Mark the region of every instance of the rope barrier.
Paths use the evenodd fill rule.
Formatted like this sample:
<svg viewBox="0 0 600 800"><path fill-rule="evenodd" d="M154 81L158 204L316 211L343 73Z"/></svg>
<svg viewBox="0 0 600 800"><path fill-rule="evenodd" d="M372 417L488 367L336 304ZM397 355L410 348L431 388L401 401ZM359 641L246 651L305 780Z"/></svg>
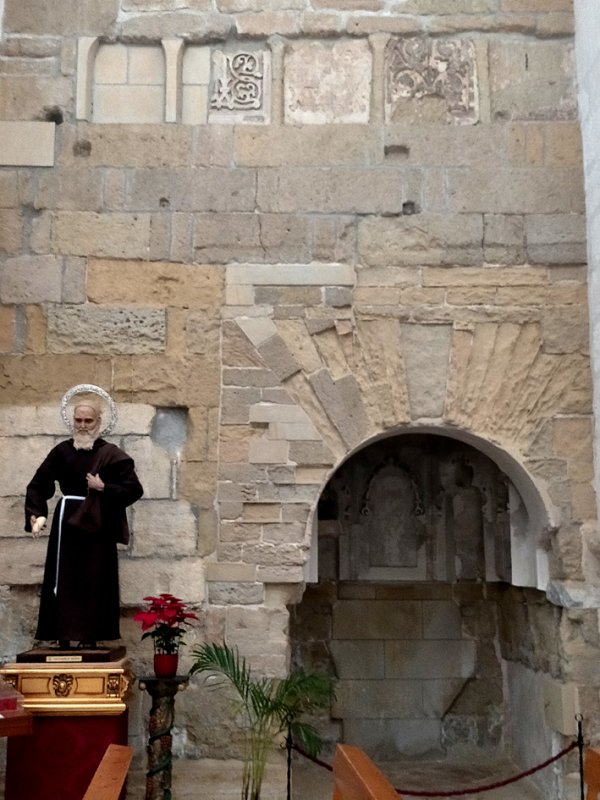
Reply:
<svg viewBox="0 0 600 800"><path fill-rule="evenodd" d="M453 797L479 793L488 791L502 787L518 781L535 773L545 768L560 759L573 750L578 747L578 741L576 740L555 755L538 765L509 778L505 780L466 789L446 791L425 791L402 789L396 788L397 792L402 795L418 797ZM325 762L311 756L294 743L293 748L302 755L322 767L333 772L333 767Z"/></svg>

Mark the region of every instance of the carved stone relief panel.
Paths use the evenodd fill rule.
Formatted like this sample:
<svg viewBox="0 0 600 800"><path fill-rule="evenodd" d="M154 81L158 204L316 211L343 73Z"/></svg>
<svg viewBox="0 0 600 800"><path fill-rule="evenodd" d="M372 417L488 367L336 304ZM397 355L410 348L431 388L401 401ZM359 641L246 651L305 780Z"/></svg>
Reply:
<svg viewBox="0 0 600 800"><path fill-rule="evenodd" d="M287 48L284 65L284 113L286 123L299 124L368 123L370 116L370 102L372 63L372 54L366 41L339 41L334 43L316 42L297 42Z"/></svg>
<svg viewBox="0 0 600 800"><path fill-rule="evenodd" d="M387 44L385 55L385 113L387 122L444 123L475 124L478 120L478 94L475 49L472 41L466 40L437 40L422 38L394 38Z"/></svg>
<svg viewBox="0 0 600 800"><path fill-rule="evenodd" d="M349 460L331 480L322 497L319 529L322 535L335 529L335 536L328 539L327 580L335 579L333 548L339 546L339 580L392 581L513 581L517 577L510 561L516 535L529 543L527 512L521 505L518 520L514 509L521 499L506 477L487 456L470 446L441 436L408 435L375 443ZM521 566L517 571L520 585L535 585Z"/></svg>
<svg viewBox="0 0 600 800"><path fill-rule="evenodd" d="M209 109L209 122L261 123L266 125L270 120L271 90L271 61L269 51L247 49L234 52L214 51L212 61L212 76Z"/></svg>

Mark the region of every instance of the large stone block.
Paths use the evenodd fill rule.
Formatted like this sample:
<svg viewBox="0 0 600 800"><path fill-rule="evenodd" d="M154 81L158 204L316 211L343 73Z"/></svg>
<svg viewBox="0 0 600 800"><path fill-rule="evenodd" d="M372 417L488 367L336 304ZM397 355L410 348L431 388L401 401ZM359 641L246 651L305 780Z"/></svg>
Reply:
<svg viewBox="0 0 600 800"><path fill-rule="evenodd" d="M401 334L411 414L413 418L442 417L445 405L447 377L452 336L452 328L448 325L402 325Z"/></svg>
<svg viewBox="0 0 600 800"><path fill-rule="evenodd" d="M0 585L7 586L13 586L41 584L43 575L43 570L47 545L46 536L35 539L31 538L7 539L3 540L2 544L6 557L2 559L0 566Z"/></svg>
<svg viewBox="0 0 600 800"><path fill-rule="evenodd" d="M133 507L133 520L132 555L136 557L158 556L163 557L171 556L175 558L194 554L197 548L198 520L190 504L184 501L164 500L142 500Z"/></svg>
<svg viewBox="0 0 600 800"><path fill-rule="evenodd" d="M372 168L360 168L352 169L347 166L325 168L307 167L268 169L258 173L257 204L262 211L277 213L313 212L318 213L401 214L405 203L421 196L422 175L418 169L403 167L398 169Z"/></svg>
<svg viewBox="0 0 600 800"><path fill-rule="evenodd" d="M419 639L421 635L422 613L420 602L410 602L379 600L366 604L360 600L346 600L335 605L333 609L333 638L347 640L366 639L370 640L387 639L400 639L404 640Z"/></svg>
<svg viewBox="0 0 600 800"><path fill-rule="evenodd" d="M525 214L550 214L583 213L584 205L582 170L576 168L552 169L506 169L501 171L475 167L448 172L447 183L448 208L450 212L461 214L470 213Z"/></svg>
<svg viewBox="0 0 600 800"><path fill-rule="evenodd" d="M51 171L44 171L39 178L34 203L34 209L45 209L79 211L93 211L98 212L102 206L102 182L97 171L92 169L86 169L81 166L77 168L65 168L57 167Z"/></svg>
<svg viewBox="0 0 600 800"><path fill-rule="evenodd" d="M20 256L13 258L8 258L0 268L0 299L3 303L12 304L39 303L49 302L60 303L62 295L63 259L52 255L45 256Z"/></svg>
<svg viewBox="0 0 600 800"><path fill-rule="evenodd" d="M38 35L56 35L60 36L90 34L109 34L117 17L119 4L118 0L104 0L100 3L95 0L70 0L52 7L41 7L36 3L22 3L17 0L8 0L4 12L4 31L9 32Z"/></svg>
<svg viewBox="0 0 600 800"><path fill-rule="evenodd" d="M576 73L572 41L509 41L496 39L490 43L490 78L491 108L494 118L506 120L519 119L557 119L572 120L577 118L577 106L574 77Z"/></svg>
<svg viewBox="0 0 600 800"><path fill-rule="evenodd" d="M20 121L24 119L45 119L49 110L55 108L61 109L63 113L68 112L73 106L73 83L71 79L62 77L10 76L0 76L0 119Z"/></svg>
<svg viewBox="0 0 600 800"><path fill-rule="evenodd" d="M0 208L0 254L7 254L11 255L19 252L21 248L22 230L22 216L20 210L9 208Z"/></svg>
<svg viewBox="0 0 600 800"><path fill-rule="evenodd" d="M136 170L130 175L126 196L127 207L132 210L153 210L166 207L179 211L241 212L254 210L256 176L254 170L248 169L201 168L181 170L173 169L153 169Z"/></svg>
<svg viewBox="0 0 600 800"><path fill-rule="evenodd" d="M61 149L58 159L59 163L67 165L79 164L84 158L86 166L93 167L101 166L112 167L142 168L151 166L158 169L166 167L178 167L190 164L192 140L192 135L190 126L160 125L130 125L106 124L98 125L83 123L72 127L65 123L61 138Z"/></svg>
<svg viewBox="0 0 600 800"><path fill-rule="evenodd" d="M164 311L156 309L146 309L131 307L98 307L88 305L79 307L59 306L48 309L48 348L53 353L78 353L82 352L102 354L155 353L164 351L166 343L166 328Z"/></svg>
<svg viewBox="0 0 600 800"><path fill-rule="evenodd" d="M336 668L336 676L341 679L383 679L385 674L384 641L350 641L334 639L330 643L331 651Z"/></svg>
<svg viewBox="0 0 600 800"><path fill-rule="evenodd" d="M411 719L424 717L421 685L419 681L403 680L354 680L348 679L339 681L336 688L337 696L332 708L332 716L344 719L373 719L402 718Z"/></svg>
<svg viewBox="0 0 600 800"><path fill-rule="evenodd" d="M217 307L221 305L222 297L223 271L216 267L167 263L163 262L98 260L92 259L88 265L87 280L88 300L96 304L155 305L190 307Z"/></svg>
<svg viewBox="0 0 600 800"><path fill-rule="evenodd" d="M15 496L23 497L27 485L50 450L59 441L58 437L40 435L36 436L24 436L4 435L0 440L0 455L1 463L10 464L10 469L5 471L5 475L0 487L0 496L10 497Z"/></svg>
<svg viewBox="0 0 600 800"><path fill-rule="evenodd" d="M18 121L5 121L0 123L0 165L5 166L40 166L47 167L54 166L55 124L50 122Z"/></svg>
<svg viewBox="0 0 600 800"><path fill-rule="evenodd" d="M150 230L150 216L133 214L99 214L88 212L76 212L60 211L55 214L52 229L52 247L54 252L71 255L92 256L114 258L145 258L149 244Z"/></svg>
<svg viewBox="0 0 600 800"><path fill-rule="evenodd" d="M563 214L561 215L527 215L525 219L525 229L529 262L534 263L554 264L563 263L585 263L587 259L586 238L586 224L584 215Z"/></svg>
<svg viewBox="0 0 600 800"><path fill-rule="evenodd" d="M360 259L368 265L386 267L391 265L450 264L480 264L483 259L482 243L483 235L483 225L481 214L463 214L458 217L447 215L423 215L392 217L366 217L358 223L358 243Z"/></svg>
<svg viewBox="0 0 600 800"><path fill-rule="evenodd" d="M476 645L475 641L440 640L436 641L392 641L387 643L385 654L385 673L387 677L395 678L428 680L452 678L472 678L475 673L475 665Z"/></svg>
<svg viewBox="0 0 600 800"><path fill-rule="evenodd" d="M140 607L145 596L168 592L190 603L200 604L205 601L205 591L204 564L202 559L190 557L175 560L170 557L163 559L156 557L140 558L122 557L120 561L121 605Z"/></svg>

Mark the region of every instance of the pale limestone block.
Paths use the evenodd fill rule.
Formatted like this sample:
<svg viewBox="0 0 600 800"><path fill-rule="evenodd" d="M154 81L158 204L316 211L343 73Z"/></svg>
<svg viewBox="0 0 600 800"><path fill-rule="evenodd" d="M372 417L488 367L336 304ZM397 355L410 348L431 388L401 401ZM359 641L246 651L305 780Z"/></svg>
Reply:
<svg viewBox="0 0 600 800"><path fill-rule="evenodd" d="M561 307L559 306L553 309L548 309L543 313L542 324L543 348L546 353L563 353L588 352L589 342L587 321L585 315L569 306Z"/></svg>
<svg viewBox="0 0 600 800"><path fill-rule="evenodd" d="M34 199L34 208L41 209L87 211L98 211L102 206L102 186L94 170L88 170L83 167L75 168L55 167L54 170L43 173L40 177Z"/></svg>
<svg viewBox="0 0 600 800"><path fill-rule="evenodd" d="M192 130L183 126L145 125L132 124L125 126L117 124L104 124L100 126L91 124L80 124L77 128L77 138L60 158L68 164L79 163L80 156L73 155L73 149L85 148L87 163L90 167L102 166L131 169L137 167L180 167L190 163L190 150L192 143Z"/></svg>
<svg viewBox="0 0 600 800"><path fill-rule="evenodd" d="M329 418L347 445L354 446L366 439L369 429L369 423L360 387L354 375L347 375L334 381L327 369L323 369L309 377L309 382Z"/></svg>
<svg viewBox="0 0 600 800"><path fill-rule="evenodd" d="M31 537L31 533L26 533L24 530L25 519L24 506L24 496L12 497L0 497L0 538L6 538ZM33 476L33 471L31 477Z"/></svg>
<svg viewBox="0 0 600 800"><path fill-rule="evenodd" d="M10 465L10 470L5 471L4 478L0 486L0 496L20 496L24 497L26 488L35 472L52 448L59 440L52 437L40 435L41 436L10 436L0 438L0 458L2 463Z"/></svg>
<svg viewBox="0 0 600 800"><path fill-rule="evenodd" d="M26 437L39 435L48 436L66 436L66 430L60 414L60 399L58 396L54 404L39 406L22 406L0 405L0 436L4 437L17 436L22 436ZM52 441L46 438L46 442Z"/></svg>
<svg viewBox="0 0 600 800"><path fill-rule="evenodd" d="M125 85L106 85L96 84L94 91L93 114L93 121L103 123L158 123L163 121L165 108L163 86Z"/></svg>
<svg viewBox="0 0 600 800"><path fill-rule="evenodd" d="M248 582L253 583L256 579L256 569L255 565L244 563L206 561L206 580L213 582L246 583Z"/></svg>
<svg viewBox="0 0 600 800"><path fill-rule="evenodd" d="M281 545L282 544L296 544L303 545L305 538L305 526L300 523L295 522L289 523L266 524L263 526L262 541L267 544Z"/></svg>
<svg viewBox="0 0 600 800"><path fill-rule="evenodd" d="M7 169L0 172L0 209L5 209L14 210L15 200L19 195L19 189L18 178L19 172L16 168L11 170Z"/></svg>
<svg viewBox="0 0 600 800"><path fill-rule="evenodd" d="M585 263L587 258L586 227L584 215L565 214L559 215L530 215L525 216L525 230L529 263L555 264L560 263Z"/></svg>
<svg viewBox="0 0 600 800"><path fill-rule="evenodd" d="M195 45L188 45L185 49L183 56L183 64L182 81L184 85L189 85L208 86L210 79L210 47Z"/></svg>
<svg viewBox="0 0 600 800"><path fill-rule="evenodd" d="M205 13L198 14L189 4L187 8L177 8L157 14L137 14L129 15L122 20L119 27L122 36L127 38L150 41L158 41L165 37L176 37L181 35L183 30L188 41L221 41L227 38L231 32L231 19L226 15L212 12L206 8L202 9Z"/></svg>
<svg viewBox="0 0 600 800"><path fill-rule="evenodd" d="M333 608L332 625L332 635L334 639L352 640L363 639L375 640L388 639L412 640L421 638L422 615L421 604L413 601L378 600L366 604L360 600L345 600L337 603Z"/></svg>
<svg viewBox="0 0 600 800"><path fill-rule="evenodd" d="M237 323L242 330L255 347L258 347L266 342L272 337L277 335L277 330L273 321L267 318L261 319L237 318Z"/></svg>
<svg viewBox="0 0 600 800"><path fill-rule="evenodd" d="M281 521L281 504L271 503L245 503L243 507L242 518L245 522L277 523Z"/></svg>
<svg viewBox="0 0 600 800"><path fill-rule="evenodd" d="M148 437L130 438L127 444L127 452L134 459L137 473L144 490L144 499L166 499L171 497L172 481L172 467L170 455L161 448L153 444Z"/></svg>
<svg viewBox="0 0 600 800"><path fill-rule="evenodd" d="M250 368L224 368L223 373L223 385L255 387L270 387L277 386L279 382L274 374L271 370L267 369L248 367Z"/></svg>
<svg viewBox="0 0 600 800"><path fill-rule="evenodd" d="M333 639L330 643L331 651L336 668L336 676L341 679L383 679L385 676L384 641L352 641Z"/></svg>
<svg viewBox="0 0 600 800"><path fill-rule="evenodd" d="M446 396L446 386L452 334L452 328L448 325L401 325L401 337L411 413L412 418L439 417L443 415Z"/></svg>
<svg viewBox="0 0 600 800"><path fill-rule="evenodd" d="M86 306L58 306L48 310L48 350L55 353L70 353L74 352L128 354L158 353L164 351L166 336L165 312L161 309L148 309Z"/></svg>
<svg viewBox="0 0 600 800"><path fill-rule="evenodd" d="M475 670L476 642L445 639L436 641L391 641L386 643L385 660L386 673L387 677L407 679L419 678L424 680L473 677Z"/></svg>
<svg viewBox="0 0 600 800"><path fill-rule="evenodd" d="M256 423L287 423L310 424L310 420L305 410L297 405L276 404L272 403L259 402L251 406L249 421Z"/></svg>
<svg viewBox="0 0 600 800"><path fill-rule="evenodd" d="M0 208L0 253L6 253L10 255L19 253L21 249L21 238L23 234L23 223L20 210L14 208ZM48 249L46 246L45 253Z"/></svg>
<svg viewBox="0 0 600 800"><path fill-rule="evenodd" d="M287 463L288 459L289 445L287 441L279 441L263 439L254 440L249 443L248 454L248 461L252 464Z"/></svg>
<svg viewBox="0 0 600 800"><path fill-rule="evenodd" d="M244 166L269 167L312 166L321 164L325 166L348 164L362 166L366 163L375 163L379 162L382 145L382 134L380 129L373 129L366 125L353 125L349 124L342 127L338 125L291 126L247 127L236 127L234 131L234 149L235 163Z"/></svg>
<svg viewBox="0 0 600 800"><path fill-rule="evenodd" d="M193 311L188 314L185 329L185 342L186 348L190 353L203 354L213 357L218 351L220 335L220 326L218 318L212 316L214 307L217 307L218 299L215 298L213 307L208 310L203 310Z"/></svg>
<svg viewBox="0 0 600 800"><path fill-rule="evenodd" d="M321 441L322 437L311 423L289 423L274 423L270 425L267 432L267 438L276 439L311 441Z"/></svg>
<svg viewBox="0 0 600 800"><path fill-rule="evenodd" d="M255 291L253 286L246 285L242 286L229 285L226 287L225 302L227 305L238 306L252 306L255 301Z"/></svg>
<svg viewBox="0 0 600 800"><path fill-rule="evenodd" d="M430 759L434 756L442 758L446 755L442 747L442 736L440 721L419 718L415 720L405 719L368 719L344 720L344 736L347 741L360 742L368 752L376 754L378 759L385 761L396 761L399 755L403 758L426 758Z"/></svg>
<svg viewBox="0 0 600 800"><path fill-rule="evenodd" d="M152 425L156 412L156 408L150 405L144 404L117 402L117 422L113 433L113 437L120 436L128 436L135 435L142 436L150 434Z"/></svg>
<svg viewBox="0 0 600 800"><path fill-rule="evenodd" d="M381 680L356 680L348 679L339 681L336 686L336 698L332 706L332 715L337 718L348 719L378 719L397 718L418 719L424 716L421 686L421 681Z"/></svg>
<svg viewBox="0 0 600 800"><path fill-rule="evenodd" d="M297 285L340 285L353 286L355 282L355 272L353 266L341 264L327 264L313 263L300 265L293 264L273 265L234 265L226 267L226 283L236 285L270 285L274 286Z"/></svg>
<svg viewBox="0 0 600 800"><path fill-rule="evenodd" d="M432 264L480 264L482 260L483 227L481 214L471 214L458 217L447 215L419 215L399 218L371 217L360 221L358 229L358 249L363 263L380 267Z"/></svg>
<svg viewBox="0 0 600 800"><path fill-rule="evenodd" d="M188 125L201 125L206 124L208 111L208 91L206 86L184 85L182 89L182 123Z"/></svg>
<svg viewBox="0 0 600 800"><path fill-rule="evenodd" d="M85 259L74 257L65 257L64 260L62 288L62 302L68 303L83 304L86 300L86 274L87 262Z"/></svg>
<svg viewBox="0 0 600 800"><path fill-rule="evenodd" d="M144 596L157 595L163 592L171 593L189 603L203 604L205 597L204 565L202 559L198 558L167 559L151 558L136 559L128 557L121 557L119 566L120 570L121 602L123 606L141 607Z"/></svg>
<svg viewBox="0 0 600 800"><path fill-rule="evenodd" d="M522 41L495 39L490 45L490 85L492 114L503 119L557 119L568 120L577 118L577 104L575 86L575 67L572 41Z"/></svg>
<svg viewBox="0 0 600 800"><path fill-rule="evenodd" d="M285 77L284 89L285 121L292 124L365 123L369 120L372 56L367 42L362 40L339 40L333 43L323 42L305 42L288 45L284 63Z"/></svg>
<svg viewBox="0 0 600 800"><path fill-rule="evenodd" d="M133 506L133 543L131 552L134 557L163 556L179 557L196 553L198 530L198 520L190 504L186 501L162 500L146 500L142 499Z"/></svg>
<svg viewBox="0 0 600 800"><path fill-rule="evenodd" d="M15 586L41 584L43 576L43 571L47 546L46 536L36 539L28 538L5 539L2 543L5 556L0 563L0 585Z"/></svg>
<svg viewBox="0 0 600 800"><path fill-rule="evenodd" d="M128 45L128 64L127 83L141 85L161 85L165 83L165 54L159 45ZM163 40L163 49L167 43L182 44L181 38L177 40Z"/></svg>
<svg viewBox="0 0 600 800"><path fill-rule="evenodd" d="M63 266L62 259L55 256L21 256L13 258L8 258L0 268L0 298L3 303L12 303L17 304L50 302L59 303L62 298L62 272Z"/></svg>
<svg viewBox="0 0 600 800"><path fill-rule="evenodd" d="M561 170L533 168L495 170L481 166L457 170L450 170L447 174L447 209L452 220L456 221L456 214L498 213L503 214L538 214L583 213L585 205L581 168L565 168Z"/></svg>
<svg viewBox="0 0 600 800"><path fill-rule="evenodd" d="M547 675L543 675L543 690L545 718L548 725L554 730L565 736L575 736L577 732L577 715L581 713L580 706L579 690L576 684L559 682Z"/></svg>
<svg viewBox="0 0 600 800"><path fill-rule="evenodd" d="M0 119L17 121L45 114L45 109L70 109L74 103L73 93L74 85L71 78L62 76L6 75L0 73ZM18 149L15 159L21 163L23 155L36 157L39 152L37 142L20 141L16 145ZM44 148L39 160L48 160L51 148ZM37 164L24 164L24 166L51 166L53 162ZM54 121L44 123L26 123L29 124L44 124L54 126Z"/></svg>
<svg viewBox="0 0 600 800"><path fill-rule="evenodd" d="M288 583L304 583L305 579L304 566L289 566L285 565L279 566L269 566L257 565L257 579L265 583L285 584Z"/></svg>
<svg viewBox="0 0 600 800"><path fill-rule="evenodd" d="M54 165L55 123L51 122L23 121L0 121L0 166L38 166L42 167Z"/></svg>
<svg viewBox="0 0 600 800"><path fill-rule="evenodd" d="M539 267L518 267L514 268L506 267L463 268L457 267L450 269L433 267L422 270L422 278L423 286L442 286L451 287L455 286L514 287L528 287L545 286L547 279L547 271Z"/></svg>
<svg viewBox="0 0 600 800"><path fill-rule="evenodd" d="M264 599L264 583L239 583L211 582L207 584L209 603L216 605L259 605L263 603Z"/></svg>
<svg viewBox="0 0 600 800"><path fill-rule="evenodd" d="M128 60L128 46L120 43L108 43L99 45L94 62L94 84L127 84Z"/></svg>
<svg viewBox="0 0 600 800"><path fill-rule="evenodd" d="M397 223L396 216L401 216L408 202L410 208L415 208L421 195L423 179L421 170L407 167L401 170L394 168L351 167L347 165L327 167L316 167L276 168L258 171L257 203L264 213L296 213L299 208L306 212L326 214L385 214ZM407 219L413 219L416 215L403 215Z"/></svg>
<svg viewBox="0 0 600 800"><path fill-rule="evenodd" d="M149 243L150 225L150 215L130 214L97 214L89 212L73 212L65 211L56 213L53 221L52 238L53 251L70 255L91 256L115 258L146 258Z"/></svg>

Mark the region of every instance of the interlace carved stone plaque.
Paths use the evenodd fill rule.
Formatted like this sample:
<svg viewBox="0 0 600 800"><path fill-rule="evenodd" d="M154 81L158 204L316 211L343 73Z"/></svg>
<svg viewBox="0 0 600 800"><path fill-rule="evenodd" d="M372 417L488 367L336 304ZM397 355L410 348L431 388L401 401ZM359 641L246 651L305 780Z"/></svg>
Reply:
<svg viewBox="0 0 600 800"><path fill-rule="evenodd" d="M423 38L397 38L390 41L386 47L385 60L386 67L385 106L387 122L435 122L473 124L478 121L478 98L475 51L472 40L435 40Z"/></svg>
<svg viewBox="0 0 600 800"><path fill-rule="evenodd" d="M233 54L217 50L213 56L213 77L210 101L210 118L216 120L234 119L238 121L261 122L268 122L270 101L270 63L269 54L265 51L239 51Z"/></svg>

